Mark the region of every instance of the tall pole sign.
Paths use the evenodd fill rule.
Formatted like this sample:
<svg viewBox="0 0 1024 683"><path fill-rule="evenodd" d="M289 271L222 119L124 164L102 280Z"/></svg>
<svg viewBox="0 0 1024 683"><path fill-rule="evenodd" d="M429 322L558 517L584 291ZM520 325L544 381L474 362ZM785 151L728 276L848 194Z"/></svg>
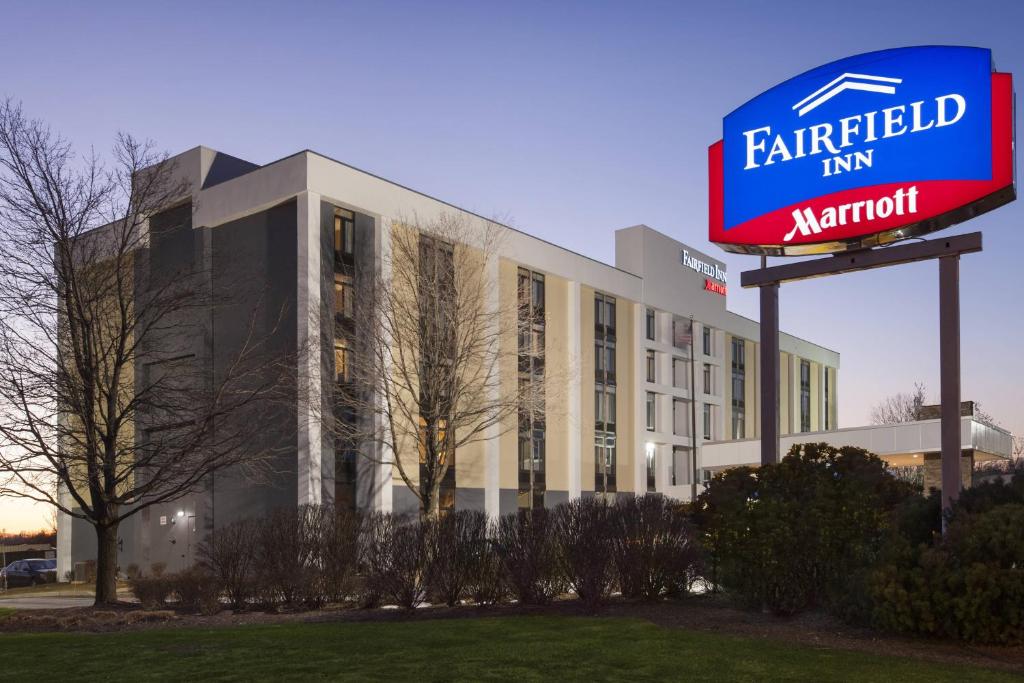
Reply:
<svg viewBox="0 0 1024 683"><path fill-rule="evenodd" d="M810 70L756 96L723 119L723 138L709 147L709 238L727 251L768 256L834 254L831 258L762 268L742 273L741 285L761 288L762 464L778 461L778 295L782 282L932 258L940 260L940 311L943 507L949 508L960 490L959 255L981 250L981 234L894 246L890 244L950 227L1016 199L1012 75L993 71L991 50L973 47L925 46L893 49L854 56Z"/></svg>

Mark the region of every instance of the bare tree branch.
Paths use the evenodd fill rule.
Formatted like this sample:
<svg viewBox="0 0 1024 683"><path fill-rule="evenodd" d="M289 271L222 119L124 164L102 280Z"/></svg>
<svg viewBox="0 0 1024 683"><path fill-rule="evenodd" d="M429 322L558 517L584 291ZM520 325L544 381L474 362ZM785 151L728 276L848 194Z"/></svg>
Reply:
<svg viewBox="0 0 1024 683"><path fill-rule="evenodd" d="M202 361L205 326L216 303L208 285L210 274L191 261L166 267L149 258L151 249L191 219L191 189L166 157L155 152L153 144L121 133L116 139L113 169L106 169L95 153L79 160L68 142L40 122L26 118L19 105L9 101L0 104L0 494L39 501L95 526L98 543L97 603L115 600L117 527L123 520L150 506L172 501L200 488L210 474L229 467L257 475L269 460L273 447L254 448L248 433L270 413L293 373L293 360L272 350L252 311L250 325L235 354L212 375Z"/></svg>

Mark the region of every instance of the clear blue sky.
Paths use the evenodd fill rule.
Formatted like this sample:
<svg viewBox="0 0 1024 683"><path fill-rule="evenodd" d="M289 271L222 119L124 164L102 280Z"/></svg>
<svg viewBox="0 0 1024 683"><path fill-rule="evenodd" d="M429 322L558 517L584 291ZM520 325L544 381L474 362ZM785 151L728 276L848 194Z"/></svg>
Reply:
<svg viewBox="0 0 1024 683"><path fill-rule="evenodd" d="M726 256L706 241L706 147L721 137L721 117L760 91L816 65L857 53L914 44L962 44L992 47L998 68L1024 77L1024 2L677 2L225 3L11 3L5 8L0 93L20 99L31 114L46 119L81 147L108 148L117 129L152 138L171 153L202 144L263 164L307 147L486 215L504 217L517 227L600 260L614 261L614 229L642 222L726 260L730 270L730 308L756 319L757 294L739 290L738 272L756 265L754 257ZM782 328L841 352L840 424L864 424L874 401L923 381L934 399L938 389L937 264L925 263L786 286L782 291ZM985 251L962 260L963 396L980 401L1005 426L1024 434L1024 350L1024 290L1020 264L1024 243L1024 202L1016 202L953 231L984 230Z"/></svg>

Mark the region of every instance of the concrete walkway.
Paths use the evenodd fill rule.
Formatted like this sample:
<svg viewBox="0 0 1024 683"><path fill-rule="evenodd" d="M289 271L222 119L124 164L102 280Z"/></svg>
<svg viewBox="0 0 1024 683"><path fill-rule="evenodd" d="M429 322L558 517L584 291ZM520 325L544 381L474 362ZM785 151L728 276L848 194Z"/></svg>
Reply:
<svg viewBox="0 0 1024 683"><path fill-rule="evenodd" d="M0 597L0 608L7 608L19 610L61 609L92 606L94 598L90 596L60 596L49 594L38 594L6 598Z"/></svg>

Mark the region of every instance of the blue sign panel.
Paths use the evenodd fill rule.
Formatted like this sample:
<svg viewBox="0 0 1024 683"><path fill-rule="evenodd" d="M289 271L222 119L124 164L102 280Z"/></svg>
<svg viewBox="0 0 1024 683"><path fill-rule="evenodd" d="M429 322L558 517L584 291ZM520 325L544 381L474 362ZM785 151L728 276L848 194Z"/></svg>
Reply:
<svg viewBox="0 0 1024 683"><path fill-rule="evenodd" d="M911 181L983 181L992 179L992 66L990 50L980 48L927 46L894 49L860 55L821 66L785 82L749 101L724 119L722 158L722 227L724 231L800 202L848 190Z"/></svg>

